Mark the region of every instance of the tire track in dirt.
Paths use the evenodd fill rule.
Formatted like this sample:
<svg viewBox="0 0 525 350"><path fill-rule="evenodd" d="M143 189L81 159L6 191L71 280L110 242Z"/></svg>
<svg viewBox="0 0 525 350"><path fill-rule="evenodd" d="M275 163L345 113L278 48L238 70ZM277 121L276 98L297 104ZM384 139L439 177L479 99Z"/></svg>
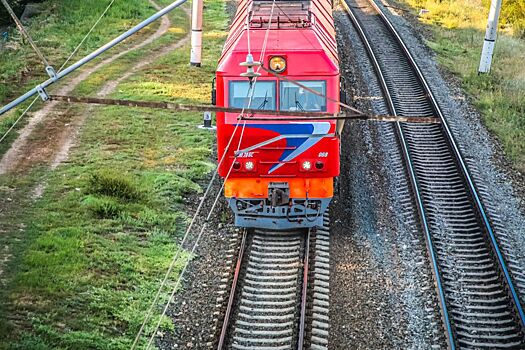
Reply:
<svg viewBox="0 0 525 350"><path fill-rule="evenodd" d="M185 36L178 41L170 45L165 47L156 53L140 61L124 74L117 79L108 81L97 93L97 97L102 98L106 97L115 91L118 85L135 74L141 69L151 64L158 59L167 54L183 46L189 42L190 36L189 31ZM86 112L81 115L76 124L75 130L71 136L61 144L60 148L51 164L51 168L54 169L68 158L69 152L71 148L74 144L78 136L81 127L94 108L93 105L87 108ZM190 10L184 8L183 10L190 18L191 14Z"/></svg>
<svg viewBox="0 0 525 350"><path fill-rule="evenodd" d="M89 107L78 117L74 118L70 124L64 125L56 115L64 112L57 110L57 102L50 102L35 113L28 123L22 130L19 136L11 146L10 150L6 153L0 162L0 175L28 169L32 166L43 161L50 162L51 171L67 159L70 149L74 144L86 119L91 113L94 107ZM171 25L170 19L166 16L162 18L161 24L155 33L143 41L102 61L93 67L82 72L70 82L56 91L57 94L67 94L74 90L78 85L92 74L132 51L142 48L158 39L168 31ZM120 83L157 59L186 44L189 40L189 32L182 39L139 61L127 72L115 80L106 82L96 95L103 97L112 93ZM57 144L56 151L46 155L44 159L36 157L41 149L35 146L34 134L41 125L46 123L50 116L52 120L44 127L46 134L39 133L44 137L43 142L53 142ZM0 251L0 287L6 283L4 276L4 267L11 257L9 253L10 247L6 244ZM32 198L37 198L41 196L46 186L45 182L39 182L34 188L31 194ZM9 202L0 201L0 222L2 217L9 209ZM151 0L149 2L157 9L161 9L156 3ZM183 8L187 15L191 16L189 10Z"/></svg>
<svg viewBox="0 0 525 350"><path fill-rule="evenodd" d="M4 155L0 161L0 175L16 171L26 170L36 164L48 162L55 158L54 155L57 149L62 149L61 144L66 142L72 134L71 124L60 122L63 116L63 111L57 111L58 102L51 101L45 104L45 106L33 114L26 126L22 129L17 138L12 144L10 148ZM57 89L54 93L65 95L70 94L78 85L100 69L112 63L118 59L131 52L142 48L158 39L168 31L171 25L170 19L165 15L161 20L161 24L155 33L139 43L127 49L117 53L105 59L94 66L84 70L65 85ZM43 142L35 146L37 139L32 137L38 127L44 128L38 132L44 137ZM162 8L152 0L148 0L157 11ZM47 125L42 125L47 116L53 120Z"/></svg>

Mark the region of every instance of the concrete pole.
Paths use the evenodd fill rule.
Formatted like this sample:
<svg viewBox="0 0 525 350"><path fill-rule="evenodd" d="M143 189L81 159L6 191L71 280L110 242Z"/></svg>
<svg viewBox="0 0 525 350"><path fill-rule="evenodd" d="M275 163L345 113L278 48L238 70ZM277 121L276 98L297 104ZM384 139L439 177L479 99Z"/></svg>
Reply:
<svg viewBox="0 0 525 350"><path fill-rule="evenodd" d="M202 29L203 7L203 0L193 0L192 7L192 22L191 45L191 50L190 63L192 66L201 67L202 40Z"/></svg>
<svg viewBox="0 0 525 350"><path fill-rule="evenodd" d="M497 33L498 23L502 1L503 0L492 0L491 4L483 47L478 73L490 73L491 64L495 43L497 37Z"/></svg>

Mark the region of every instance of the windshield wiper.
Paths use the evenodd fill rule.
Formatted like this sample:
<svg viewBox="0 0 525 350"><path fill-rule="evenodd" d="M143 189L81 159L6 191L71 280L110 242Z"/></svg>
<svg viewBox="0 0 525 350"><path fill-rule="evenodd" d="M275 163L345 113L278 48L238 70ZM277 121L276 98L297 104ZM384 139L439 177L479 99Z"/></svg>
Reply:
<svg viewBox="0 0 525 350"><path fill-rule="evenodd" d="M300 108L301 111L305 111L305 110L301 104L298 100L297 97L297 93L295 93L295 106L296 108Z"/></svg>
<svg viewBox="0 0 525 350"><path fill-rule="evenodd" d="M268 91L266 91L264 101L262 103L257 109L260 110L264 109L265 105L270 101L267 99L267 95Z"/></svg>

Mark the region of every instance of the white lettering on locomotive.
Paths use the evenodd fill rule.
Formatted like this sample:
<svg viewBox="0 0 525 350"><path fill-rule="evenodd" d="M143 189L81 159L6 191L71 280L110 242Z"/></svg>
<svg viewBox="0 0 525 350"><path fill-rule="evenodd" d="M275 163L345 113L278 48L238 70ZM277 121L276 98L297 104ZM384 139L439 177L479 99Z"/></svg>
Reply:
<svg viewBox="0 0 525 350"><path fill-rule="evenodd" d="M320 152L318 156L320 158L327 158L328 156L328 152Z"/></svg>
<svg viewBox="0 0 525 350"><path fill-rule="evenodd" d="M238 156L238 158L253 158L254 154L254 152L241 152Z"/></svg>

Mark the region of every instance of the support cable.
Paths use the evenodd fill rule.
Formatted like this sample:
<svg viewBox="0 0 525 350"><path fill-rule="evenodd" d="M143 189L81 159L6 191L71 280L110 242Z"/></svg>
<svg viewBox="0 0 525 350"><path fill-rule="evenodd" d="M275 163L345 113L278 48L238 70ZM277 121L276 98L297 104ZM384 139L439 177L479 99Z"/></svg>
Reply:
<svg viewBox="0 0 525 350"><path fill-rule="evenodd" d="M55 78L56 74L54 70L36 44L12 9L7 0L0 0L14 21L22 35L26 38L30 45L43 63L45 67L46 71L51 78Z"/></svg>
<svg viewBox="0 0 525 350"><path fill-rule="evenodd" d="M116 0L112 0L92 26L88 32L83 38L66 60L64 62L60 68L58 72L61 72L63 69L69 62L82 46L84 43L92 33L95 28L103 18L112 6ZM20 121L28 112L36 102L38 99L38 97L35 97L30 104L17 119L13 124L4 134L0 139L0 143L3 142L10 133L16 126ZM7 0L1 0L3 2Z"/></svg>
<svg viewBox="0 0 525 350"><path fill-rule="evenodd" d="M250 109L253 100L257 78L256 76L249 88L247 94L249 97L248 103L243 107L231 137L209 185L205 194L202 198L197 211L190 225L187 230L183 241L185 240L197 215L201 208L212 185L218 172L218 170L224 160L230 145L237 130L239 125L239 120L243 117L245 109ZM232 171L234 162L237 158L237 154L240 148L244 134L246 123L244 119L237 147L237 152L234 153L234 159L231 164L228 172L215 198L212 206L207 216L199 234L192 248L192 256L206 228L224 188L226 182ZM149 350L153 342L163 317L164 317L175 294L179 286L183 276L191 260L192 259L188 259L179 275L176 283L172 290L170 295L157 322L155 328L151 334L146 350ZM174 260L173 260L162 284L158 291L155 299L151 306L153 306L157 301L161 291L176 261L177 261L183 246L183 242L181 245ZM137 344L149 316L153 308L151 307L136 338L131 349L133 350ZM265 38L261 52L261 60L266 50L266 45L270 26L269 26L265 35ZM273 2L270 20L274 10L275 0ZM262 67L259 65L258 70ZM250 52L250 47L247 48Z"/></svg>
<svg viewBox="0 0 525 350"><path fill-rule="evenodd" d="M49 98L45 90L45 89L74 71L90 62L105 52L117 45L171 11L185 3L188 0L177 0L154 14L132 28L112 40L78 61L57 74L55 78L46 80L32 89L0 109L0 115L5 113L24 102L33 96L38 95L46 102Z"/></svg>

